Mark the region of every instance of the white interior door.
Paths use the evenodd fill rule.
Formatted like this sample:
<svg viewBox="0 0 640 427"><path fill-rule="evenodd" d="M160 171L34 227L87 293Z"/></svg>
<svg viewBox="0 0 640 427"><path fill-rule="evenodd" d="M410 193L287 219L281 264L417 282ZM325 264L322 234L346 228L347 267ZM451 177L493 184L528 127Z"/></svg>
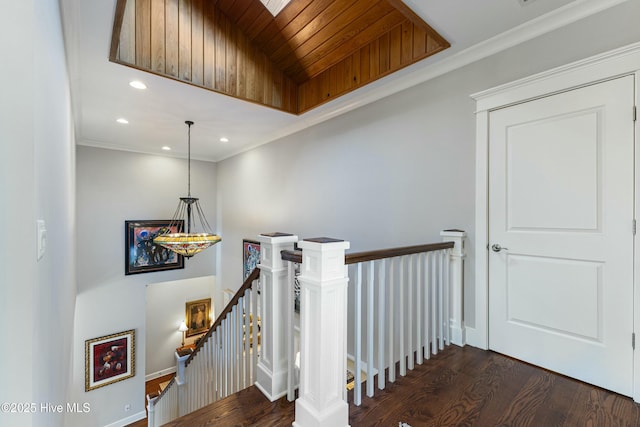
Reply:
<svg viewBox="0 0 640 427"><path fill-rule="evenodd" d="M491 349L537 365L625 395L632 394L634 159L633 107L634 77L627 76L491 112L489 116L489 263L489 345Z"/></svg>

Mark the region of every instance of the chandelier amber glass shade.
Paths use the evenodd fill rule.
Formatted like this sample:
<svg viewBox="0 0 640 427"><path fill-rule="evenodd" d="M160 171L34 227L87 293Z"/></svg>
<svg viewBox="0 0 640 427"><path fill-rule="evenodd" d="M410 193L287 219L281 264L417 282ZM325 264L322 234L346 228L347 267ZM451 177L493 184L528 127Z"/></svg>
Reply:
<svg viewBox="0 0 640 427"><path fill-rule="evenodd" d="M204 233L169 233L171 234L161 235L154 239L155 243L186 257L190 257L217 243L221 240L220 236L214 234Z"/></svg>

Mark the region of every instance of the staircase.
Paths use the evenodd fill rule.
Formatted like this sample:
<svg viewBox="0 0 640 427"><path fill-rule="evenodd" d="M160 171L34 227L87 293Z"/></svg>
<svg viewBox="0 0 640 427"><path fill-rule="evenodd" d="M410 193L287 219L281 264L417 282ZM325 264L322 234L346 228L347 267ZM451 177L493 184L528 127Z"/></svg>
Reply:
<svg viewBox="0 0 640 427"><path fill-rule="evenodd" d="M353 393L349 395L350 404L361 405L363 392L370 397L416 366L424 363L451 343L464 346L462 315L462 269L465 233L457 229L441 232L444 242L344 255L349 242L326 238L298 240L297 236L281 233L260 235L261 262L244 283L191 355L178 358L177 376L159 396L148 396L148 426L159 426L254 385L272 402L286 395L289 401L295 401L295 425L299 427L348 425L347 370L351 371ZM299 312L295 292L297 283L300 289ZM252 319L260 319L261 327L254 327ZM293 251L295 242L303 250Z"/></svg>

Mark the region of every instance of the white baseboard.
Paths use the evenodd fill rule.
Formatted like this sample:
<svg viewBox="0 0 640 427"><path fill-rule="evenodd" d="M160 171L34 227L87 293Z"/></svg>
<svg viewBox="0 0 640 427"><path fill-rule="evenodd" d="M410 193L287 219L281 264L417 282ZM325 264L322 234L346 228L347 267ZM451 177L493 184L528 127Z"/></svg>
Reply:
<svg viewBox="0 0 640 427"><path fill-rule="evenodd" d="M146 418L147 415L145 410L141 411L128 417L117 421L108 425L104 426L105 427L124 427L130 424L140 420Z"/></svg>
<svg viewBox="0 0 640 427"><path fill-rule="evenodd" d="M169 374L173 374L176 373L176 368L174 365L173 367L165 369L149 374L145 376L145 382L164 376Z"/></svg>
<svg viewBox="0 0 640 427"><path fill-rule="evenodd" d="M475 328L468 327L465 327L466 335L466 344L475 347L485 350L489 349L488 348L488 344L485 337L481 335L479 330Z"/></svg>

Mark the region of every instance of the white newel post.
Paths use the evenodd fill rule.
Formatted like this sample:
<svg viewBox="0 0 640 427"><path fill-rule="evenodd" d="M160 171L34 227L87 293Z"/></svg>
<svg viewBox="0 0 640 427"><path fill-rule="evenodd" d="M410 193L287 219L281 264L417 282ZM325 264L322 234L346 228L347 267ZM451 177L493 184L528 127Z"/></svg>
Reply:
<svg viewBox="0 0 640 427"><path fill-rule="evenodd" d="M147 426L150 427L155 427L155 404L159 398L159 396L152 397L148 393L147 398L147 413L148 411L147 418Z"/></svg>
<svg viewBox="0 0 640 427"><path fill-rule="evenodd" d="M296 401L294 427L345 427L349 425L349 409L346 400L346 378L347 300L348 273L344 261L345 250L350 247L349 242L332 239L320 238L301 241L298 245L302 250L301 274L298 278L301 288L301 353L299 397Z"/></svg>
<svg viewBox="0 0 640 427"><path fill-rule="evenodd" d="M445 230L440 233L443 241L452 241L455 245L450 252L449 276L450 280L450 321L451 342L459 346L464 346L466 343L465 331L463 319L463 261L465 257L465 244L467 233L461 230Z"/></svg>
<svg viewBox="0 0 640 427"><path fill-rule="evenodd" d="M260 289L261 345L257 368L256 387L261 390L270 401L274 401L287 394L287 387L288 361L286 347L285 322L287 314L286 306L287 296L288 265L281 257L281 250L294 250L294 243L298 241L298 237L292 234L278 233L260 234L257 239L261 243L260 254Z"/></svg>
<svg viewBox="0 0 640 427"><path fill-rule="evenodd" d="M185 389L186 381L185 374L186 362L190 355L188 354L181 356L175 351L176 363L176 374L175 381L177 386L178 402L178 415L181 416L187 414L187 409L186 394Z"/></svg>

